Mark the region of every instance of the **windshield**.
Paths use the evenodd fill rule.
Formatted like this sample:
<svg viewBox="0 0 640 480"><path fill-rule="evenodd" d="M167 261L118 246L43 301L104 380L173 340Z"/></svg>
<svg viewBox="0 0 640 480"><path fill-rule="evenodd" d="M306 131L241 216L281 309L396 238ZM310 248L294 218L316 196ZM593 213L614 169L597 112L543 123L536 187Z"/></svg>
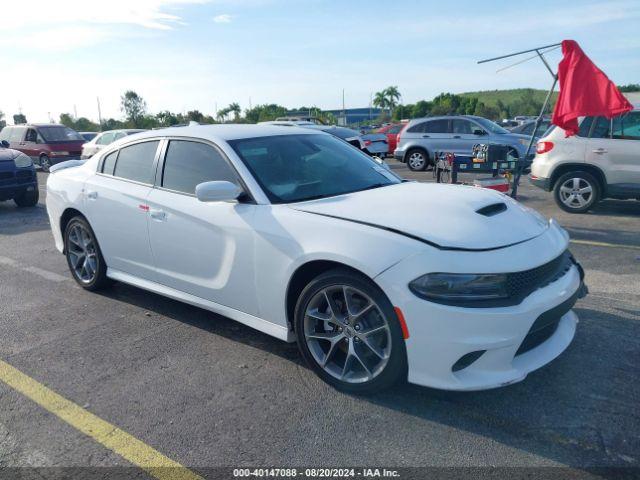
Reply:
<svg viewBox="0 0 640 480"><path fill-rule="evenodd" d="M477 117L473 119L491 133L496 134L506 134L511 132L501 127L497 124L487 119L483 118L477 118Z"/></svg>
<svg viewBox="0 0 640 480"><path fill-rule="evenodd" d="M400 183L400 180L365 154L339 139L323 134L296 135L294 134L234 140L229 143L256 179L272 203L290 203L332 196Z"/></svg>
<svg viewBox="0 0 640 480"><path fill-rule="evenodd" d="M50 127L39 127L39 132L46 142L51 142L74 141L84 141L84 138L80 134L73 130L67 127L59 126L54 126Z"/></svg>

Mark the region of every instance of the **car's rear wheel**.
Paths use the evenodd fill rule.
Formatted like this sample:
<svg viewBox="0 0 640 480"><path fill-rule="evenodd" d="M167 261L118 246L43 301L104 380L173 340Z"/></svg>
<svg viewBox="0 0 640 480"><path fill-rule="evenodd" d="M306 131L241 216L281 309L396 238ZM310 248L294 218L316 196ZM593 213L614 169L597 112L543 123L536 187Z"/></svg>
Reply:
<svg viewBox="0 0 640 480"><path fill-rule="evenodd" d="M387 388L406 377L407 368L406 351L402 331L394 310L386 296L375 284L365 277L346 269L335 269L319 275L301 293L295 309L295 328L299 347L304 358L311 367L324 381L341 390L352 393L370 393Z"/></svg>
<svg viewBox="0 0 640 480"><path fill-rule="evenodd" d="M424 150L414 149L407 152L407 165L410 170L415 171L424 171L429 163L429 158L427 154Z"/></svg>
<svg viewBox="0 0 640 480"><path fill-rule="evenodd" d="M51 165L50 158L45 154L44 154L39 157L39 161L41 168L43 172L49 172Z"/></svg>
<svg viewBox="0 0 640 480"><path fill-rule="evenodd" d="M36 186L33 191L26 191L14 199L14 201L18 207L32 207L38 204L39 198L39 192Z"/></svg>
<svg viewBox="0 0 640 480"><path fill-rule="evenodd" d="M594 176L587 172L576 171L563 174L556 182L554 188L554 197L558 206L565 211L572 213L585 213L599 201L600 193L599 183Z"/></svg>
<svg viewBox="0 0 640 480"><path fill-rule="evenodd" d="M82 217L78 216L71 219L66 226L64 236L65 248L65 252L69 268L73 277L80 286L91 291L100 289L110 285L111 281L107 278L106 273L107 267L103 257L98 243L94 233L87 221Z"/></svg>

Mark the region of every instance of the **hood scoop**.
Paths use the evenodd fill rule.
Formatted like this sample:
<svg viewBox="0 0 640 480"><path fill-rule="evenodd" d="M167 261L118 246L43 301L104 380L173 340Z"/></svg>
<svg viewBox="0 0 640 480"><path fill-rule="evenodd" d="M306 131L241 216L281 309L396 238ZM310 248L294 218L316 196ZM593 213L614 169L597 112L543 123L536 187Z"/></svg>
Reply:
<svg viewBox="0 0 640 480"><path fill-rule="evenodd" d="M496 215L507 210L507 205L502 202L491 204L476 210L476 213L489 217Z"/></svg>

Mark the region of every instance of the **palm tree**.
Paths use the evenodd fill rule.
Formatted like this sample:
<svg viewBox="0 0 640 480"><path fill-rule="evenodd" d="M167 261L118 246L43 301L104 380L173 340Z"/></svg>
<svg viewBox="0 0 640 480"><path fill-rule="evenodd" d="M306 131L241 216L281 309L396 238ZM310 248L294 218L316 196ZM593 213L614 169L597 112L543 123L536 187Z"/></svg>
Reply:
<svg viewBox="0 0 640 480"><path fill-rule="evenodd" d="M389 86L382 92L387 100L387 105L390 110L390 114L392 116L394 108L398 105L398 102L401 96L397 86Z"/></svg>
<svg viewBox="0 0 640 480"><path fill-rule="evenodd" d="M238 103L234 102L229 105L225 110L226 110L230 113L234 113L234 119L236 122L240 119L239 118L241 112L241 108Z"/></svg>
<svg viewBox="0 0 640 480"><path fill-rule="evenodd" d="M388 100L384 89L383 91L377 92L375 94L373 101L373 105L380 108L384 110L388 105Z"/></svg>

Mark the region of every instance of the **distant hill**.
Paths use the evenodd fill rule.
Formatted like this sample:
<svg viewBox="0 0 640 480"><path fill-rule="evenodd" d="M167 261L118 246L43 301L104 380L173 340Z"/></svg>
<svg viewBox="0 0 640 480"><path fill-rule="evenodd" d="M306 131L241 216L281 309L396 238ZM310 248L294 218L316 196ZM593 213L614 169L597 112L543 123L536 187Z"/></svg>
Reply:
<svg viewBox="0 0 640 480"><path fill-rule="evenodd" d="M548 91L547 90L526 88L519 89L499 90L468 92L459 94L460 96L467 97L476 97L481 102L488 106L496 107L499 99L506 105L512 104L516 101L520 100L523 96L529 95L533 95L533 99L541 104L543 103ZM557 92L554 92L551 103L553 105L557 97Z"/></svg>

